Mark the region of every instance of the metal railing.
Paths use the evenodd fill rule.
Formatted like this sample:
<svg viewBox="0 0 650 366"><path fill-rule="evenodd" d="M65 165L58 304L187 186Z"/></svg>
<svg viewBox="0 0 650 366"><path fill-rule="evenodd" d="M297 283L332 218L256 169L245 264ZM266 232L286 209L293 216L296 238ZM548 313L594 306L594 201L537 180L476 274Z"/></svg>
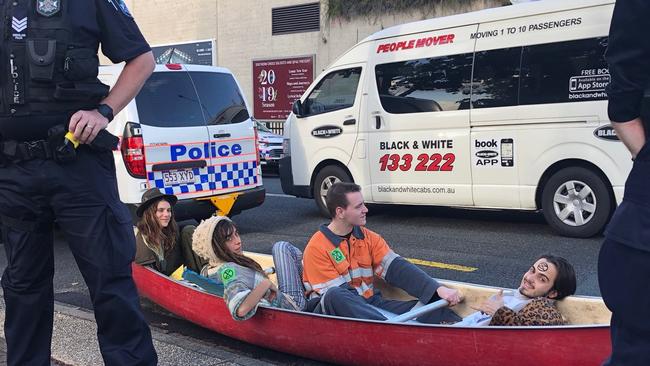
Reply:
<svg viewBox="0 0 650 366"><path fill-rule="evenodd" d="M267 127L274 133L279 135L283 135L284 123L284 121L259 121L262 123Z"/></svg>

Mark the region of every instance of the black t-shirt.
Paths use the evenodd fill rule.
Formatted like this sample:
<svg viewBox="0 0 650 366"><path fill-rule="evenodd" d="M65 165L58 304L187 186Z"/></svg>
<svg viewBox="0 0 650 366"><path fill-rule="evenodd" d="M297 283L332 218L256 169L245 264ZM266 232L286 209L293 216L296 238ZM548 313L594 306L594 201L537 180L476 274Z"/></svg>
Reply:
<svg viewBox="0 0 650 366"><path fill-rule="evenodd" d="M340 238L344 240L349 240L353 232L353 230L348 233L344 235L339 235Z"/></svg>
<svg viewBox="0 0 650 366"><path fill-rule="evenodd" d="M77 47L89 48L98 51L101 43L102 53L115 63L127 61L151 50L149 45L143 36L123 0L64 0L60 4L67 7L69 19L72 28L69 43ZM70 116L77 111L72 111L66 116L41 116L37 118L19 117L8 123L0 123L0 134L4 140L34 140L46 138L47 130L55 124L60 124L62 120L67 124ZM29 2L30 11L35 12L36 0L22 0ZM0 4L11 0L0 0ZM29 36L29 24L27 24L27 31Z"/></svg>

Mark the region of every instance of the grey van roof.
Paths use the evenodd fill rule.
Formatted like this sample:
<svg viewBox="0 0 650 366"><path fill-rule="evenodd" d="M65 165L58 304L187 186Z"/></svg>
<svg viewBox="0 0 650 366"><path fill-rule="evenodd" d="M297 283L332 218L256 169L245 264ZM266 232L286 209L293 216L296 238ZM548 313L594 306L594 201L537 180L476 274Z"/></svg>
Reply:
<svg viewBox="0 0 650 366"><path fill-rule="evenodd" d="M616 0L543 0L533 2L495 8L454 15L408 23L387 28L377 32L369 36L359 43L363 43L376 40L446 28L457 27L472 24L483 23L520 17L559 11L568 10L600 5L610 4L614 4Z"/></svg>

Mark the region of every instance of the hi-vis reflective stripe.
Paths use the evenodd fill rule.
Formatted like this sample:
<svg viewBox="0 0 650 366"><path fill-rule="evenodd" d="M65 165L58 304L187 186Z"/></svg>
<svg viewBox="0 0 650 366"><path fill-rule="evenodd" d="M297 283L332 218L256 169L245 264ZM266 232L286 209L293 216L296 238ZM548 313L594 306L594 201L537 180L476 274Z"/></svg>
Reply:
<svg viewBox="0 0 650 366"><path fill-rule="evenodd" d="M372 284L369 285L362 281L360 286L355 286L355 288L359 294L359 295L363 296L366 295L366 292L370 291L370 293L368 293L369 296L371 292L372 293L374 288Z"/></svg>
<svg viewBox="0 0 650 366"><path fill-rule="evenodd" d="M309 282L303 282L304 287L307 293L308 292L313 291L313 289L311 285L310 286Z"/></svg>
<svg viewBox="0 0 650 366"><path fill-rule="evenodd" d="M394 260L399 257L394 251L390 250L382 259L380 265L381 271L377 271L380 273L376 273L382 278L385 278L386 275L389 267Z"/></svg>
<svg viewBox="0 0 650 366"><path fill-rule="evenodd" d="M372 278L374 276L373 272L371 268L356 268L351 270L350 269L349 273L353 279L355 278L364 277L368 277Z"/></svg>
<svg viewBox="0 0 650 366"><path fill-rule="evenodd" d="M336 287L351 281L349 274L346 274L326 282L317 284L313 284L312 287L313 290L320 293L322 290L327 289L331 287Z"/></svg>

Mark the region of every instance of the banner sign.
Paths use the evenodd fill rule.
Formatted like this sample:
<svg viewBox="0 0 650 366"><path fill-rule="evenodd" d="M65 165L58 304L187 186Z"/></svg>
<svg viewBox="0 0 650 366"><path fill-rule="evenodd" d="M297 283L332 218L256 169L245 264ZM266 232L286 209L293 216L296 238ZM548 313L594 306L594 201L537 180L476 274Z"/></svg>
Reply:
<svg viewBox="0 0 650 366"><path fill-rule="evenodd" d="M197 42L174 44L152 47L152 50L157 64L174 64L172 63L202 65L213 66L213 41L201 41Z"/></svg>
<svg viewBox="0 0 650 366"><path fill-rule="evenodd" d="M290 113L295 100L299 99L313 81L314 56L292 58L253 61L254 117L260 120L285 120Z"/></svg>

